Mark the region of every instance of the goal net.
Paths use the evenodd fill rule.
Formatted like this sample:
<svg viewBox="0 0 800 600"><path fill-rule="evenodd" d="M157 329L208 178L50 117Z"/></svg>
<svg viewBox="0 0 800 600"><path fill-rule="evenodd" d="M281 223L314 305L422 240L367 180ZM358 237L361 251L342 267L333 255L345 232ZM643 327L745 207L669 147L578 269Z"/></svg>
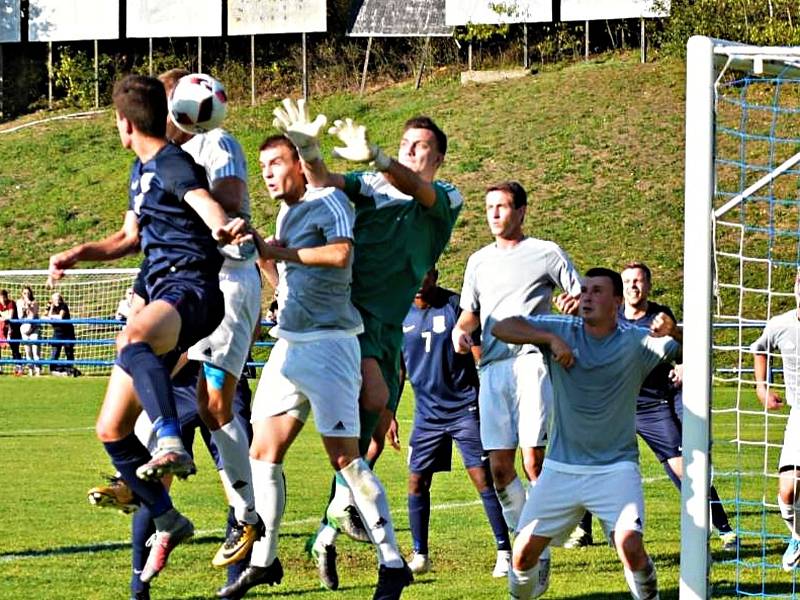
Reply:
<svg viewBox="0 0 800 600"><path fill-rule="evenodd" d="M792 286L800 263L800 48L760 48L694 36L688 43L687 71L684 291L684 481L682 496L681 598L733 597L800 598L796 574L782 571L781 558L790 535L777 509L778 461L789 409L769 413L756 399L751 344L759 337L767 320L796 307ZM709 542L708 490L714 457L713 480L740 540L735 552L726 554ZM783 397L785 392L780 354L768 354L771 389Z"/></svg>

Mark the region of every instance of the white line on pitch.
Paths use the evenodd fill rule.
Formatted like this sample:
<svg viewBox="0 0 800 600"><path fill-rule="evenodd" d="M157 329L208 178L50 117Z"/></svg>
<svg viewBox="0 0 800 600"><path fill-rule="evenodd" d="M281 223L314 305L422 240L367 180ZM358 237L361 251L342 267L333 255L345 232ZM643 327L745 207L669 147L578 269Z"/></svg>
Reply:
<svg viewBox="0 0 800 600"><path fill-rule="evenodd" d="M59 433L82 432L92 431L96 428L89 426L91 427L54 428L36 429L32 429L8 431L0 431L0 437L11 437L21 435L40 435L54 433Z"/></svg>

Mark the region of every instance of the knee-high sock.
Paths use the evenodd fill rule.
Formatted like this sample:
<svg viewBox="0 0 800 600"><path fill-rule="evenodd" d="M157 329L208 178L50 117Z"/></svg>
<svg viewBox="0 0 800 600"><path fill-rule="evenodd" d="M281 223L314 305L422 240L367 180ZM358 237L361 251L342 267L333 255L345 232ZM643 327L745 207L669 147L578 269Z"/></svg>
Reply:
<svg viewBox="0 0 800 600"><path fill-rule="evenodd" d="M148 508L143 504L134 514L132 520L132 567L131 590L132 594L142 591L150 585L142 582L139 577L147 560L149 553L149 549L146 544L151 535L155 532L155 526Z"/></svg>
<svg viewBox="0 0 800 600"><path fill-rule="evenodd" d="M279 529L285 506L286 494L282 465L259 460L251 459L251 467L253 478L255 502L257 511L264 521L266 531L264 536L254 544L251 560L251 564L264 567L269 566L277 556L277 548Z"/></svg>
<svg viewBox="0 0 800 600"><path fill-rule="evenodd" d="M519 478L515 477L504 489L496 489L497 496L502 508L503 516L509 528L512 532L516 531L525 501L526 497L525 491Z"/></svg>
<svg viewBox="0 0 800 600"><path fill-rule="evenodd" d="M180 433L180 425L177 414L170 378L170 374L163 362L155 355L150 345L144 342L136 342L126 346L119 352L116 362L124 371L132 377L134 387L142 406L150 418L158 438L166 437L179 439Z"/></svg>
<svg viewBox="0 0 800 600"><path fill-rule="evenodd" d="M712 523L719 533L723 534L732 531L727 514L715 487L711 486L709 490L709 498Z"/></svg>
<svg viewBox="0 0 800 600"><path fill-rule="evenodd" d="M657 582L656 570L652 560L648 558L648 563L645 569L638 571L624 570L625 577L632 595L635 600L658 600L659 596Z"/></svg>
<svg viewBox="0 0 800 600"><path fill-rule="evenodd" d="M150 454L132 432L122 440L111 442L104 442L104 446L114 465L130 488L150 510L151 515L154 519L164 514L172 508L172 503L166 490L160 481L151 482L139 479L136 474L136 469L150 460Z"/></svg>
<svg viewBox="0 0 800 600"><path fill-rule="evenodd" d="M796 501L795 504L791 505L784 503L778 495L778 503L781 515L794 539L800 539L800 525L798 517L800 507Z"/></svg>
<svg viewBox="0 0 800 600"><path fill-rule="evenodd" d="M535 566L527 570L520 570L513 568L509 570L508 579L509 597L516 600L528 600L531 596L535 583L538 578L539 565L538 562Z"/></svg>
<svg viewBox="0 0 800 600"><path fill-rule="evenodd" d="M424 486L421 494L408 494L408 514L414 552L422 554L428 554L428 540L430 516L430 493L428 488Z"/></svg>
<svg viewBox="0 0 800 600"><path fill-rule="evenodd" d="M662 462L662 466L665 472L675 486L679 491L681 488L681 481L675 472L667 461Z"/></svg>
<svg viewBox="0 0 800 600"><path fill-rule="evenodd" d="M509 532L507 524L503 516L502 509L496 492L492 488L488 488L480 492L480 495L484 510L496 541L498 551L511 551L511 546ZM411 510L409 506L409 518L411 521ZM413 525L412 527L412 538L413 536Z"/></svg>
<svg viewBox="0 0 800 600"><path fill-rule="evenodd" d="M382 485L363 459L359 458L354 460L340 471L352 492L359 511L372 541L376 548L379 562L387 567L396 568L403 565L403 560L398 549L385 491Z"/></svg>
<svg viewBox="0 0 800 600"><path fill-rule="evenodd" d="M237 520L253 524L257 522L249 454L249 444L246 431L239 421L235 418L220 428L211 432L211 436L219 451L222 460L223 470L230 484L228 490L229 502L234 508Z"/></svg>

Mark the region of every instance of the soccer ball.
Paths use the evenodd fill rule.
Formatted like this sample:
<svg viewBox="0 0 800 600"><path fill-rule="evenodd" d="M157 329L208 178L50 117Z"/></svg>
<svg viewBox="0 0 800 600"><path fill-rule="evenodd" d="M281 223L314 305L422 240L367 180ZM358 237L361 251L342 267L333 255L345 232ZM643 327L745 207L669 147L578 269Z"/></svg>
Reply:
<svg viewBox="0 0 800 600"><path fill-rule="evenodd" d="M211 76L199 73L195 73L184 76L180 79L173 89L169 101L169 109L170 117L178 128L187 133L194 134L202 134L221 126L227 111L227 98L223 85Z"/></svg>

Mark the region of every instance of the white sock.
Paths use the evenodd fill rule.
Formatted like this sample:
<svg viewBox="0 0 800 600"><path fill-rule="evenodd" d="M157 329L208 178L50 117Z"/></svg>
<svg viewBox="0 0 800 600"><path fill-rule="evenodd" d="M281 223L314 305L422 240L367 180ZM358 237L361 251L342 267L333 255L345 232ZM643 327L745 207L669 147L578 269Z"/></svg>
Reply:
<svg viewBox="0 0 800 600"><path fill-rule="evenodd" d="M225 474L231 484L227 491L229 504L233 507L235 516L238 521L243 521L253 524L257 522L249 456L249 444L246 432L238 420L234 419L215 431L211 431L211 437L218 449Z"/></svg>
<svg viewBox="0 0 800 600"><path fill-rule="evenodd" d="M509 598L513 600L528 600L532 594L535 582L538 578L539 562L535 566L527 570L519 570L515 568L509 569L508 578Z"/></svg>
<svg viewBox="0 0 800 600"><path fill-rule="evenodd" d="M352 493L349 487L337 477L335 480L334 494L329 504L329 510L331 510L334 515L344 512L345 507L355 505L355 501Z"/></svg>
<svg viewBox="0 0 800 600"><path fill-rule="evenodd" d="M777 499L781 515L794 539L800 539L800 519L798 519L798 507L797 503L790 505L784 503L779 495Z"/></svg>
<svg viewBox="0 0 800 600"><path fill-rule="evenodd" d="M285 506L285 483L283 475L282 463L275 464L254 459L250 459L256 508L265 525L265 535L254 544L251 560L251 564L263 567L270 566L277 556L278 533Z"/></svg>
<svg viewBox="0 0 800 600"><path fill-rule="evenodd" d="M501 490L496 488L496 493L501 505L504 518L509 528L512 532L516 532L519 521L526 498L526 494L522 484L519 478L515 477L505 488Z"/></svg>
<svg viewBox="0 0 800 600"><path fill-rule="evenodd" d="M403 560L398 548L393 527L385 491L379 480L371 470L363 459L358 458L339 471L352 491L356 506L360 513L370 537L376 548L380 564L394 569L403 566Z"/></svg>
<svg viewBox="0 0 800 600"><path fill-rule="evenodd" d="M657 582L656 570L652 560L648 557L648 563L644 570L636 571L632 571L628 569L624 569L624 574L633 598L636 600L659 600L659 596Z"/></svg>
<svg viewBox="0 0 800 600"><path fill-rule="evenodd" d="M330 525L326 524L320 524L315 540L314 545L319 549L326 546L334 545L338 536L338 533L336 529Z"/></svg>

